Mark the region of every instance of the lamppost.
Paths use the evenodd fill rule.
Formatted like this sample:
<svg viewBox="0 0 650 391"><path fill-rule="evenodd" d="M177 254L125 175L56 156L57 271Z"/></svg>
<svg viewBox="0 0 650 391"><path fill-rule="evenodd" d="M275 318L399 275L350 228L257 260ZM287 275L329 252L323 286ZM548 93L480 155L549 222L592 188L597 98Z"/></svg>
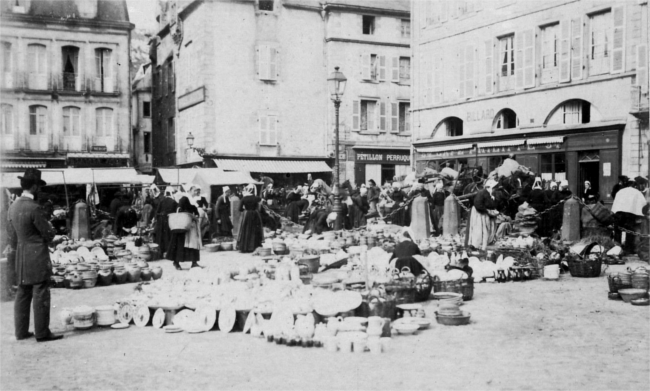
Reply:
<svg viewBox="0 0 650 391"><path fill-rule="evenodd" d="M342 97L345 90L347 80L343 73L339 71L339 67L335 67L335 71L329 75L328 82L329 92L335 108L335 165L333 185L334 205L333 210L337 215L335 223L335 230L340 230L342 227L343 216L342 215L342 209L339 181L339 171L340 167L339 154L339 111Z"/></svg>
<svg viewBox="0 0 650 391"><path fill-rule="evenodd" d="M205 153L205 149L203 148L197 148L193 147L194 141L194 137L191 132L190 132L186 138L186 140L188 147L194 151L202 157Z"/></svg>

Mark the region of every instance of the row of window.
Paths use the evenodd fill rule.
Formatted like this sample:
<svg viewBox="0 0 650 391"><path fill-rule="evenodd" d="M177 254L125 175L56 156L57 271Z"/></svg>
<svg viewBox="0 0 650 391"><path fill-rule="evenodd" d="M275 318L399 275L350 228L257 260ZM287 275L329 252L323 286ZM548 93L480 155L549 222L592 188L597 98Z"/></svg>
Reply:
<svg viewBox="0 0 650 391"><path fill-rule="evenodd" d="M50 71L55 65L49 63L47 47L41 44L29 44L27 48L26 61L26 71L28 76L27 85L29 89L40 90L49 90L48 80ZM81 91L82 85L80 54L80 47L68 45L61 47L60 55L61 67L61 83L57 86L64 90ZM98 48L93 50L95 52L93 90L110 93L114 92L113 63L113 54L111 49L103 48ZM3 88L13 88L17 86L14 79L15 63L15 49L11 42L2 41L2 66Z"/></svg>
<svg viewBox="0 0 650 391"><path fill-rule="evenodd" d="M376 31L376 17L371 15L361 15L362 35L374 35ZM400 19L400 34L402 38L410 38L411 34L411 23L409 19Z"/></svg>
<svg viewBox="0 0 650 391"><path fill-rule="evenodd" d="M29 106L28 116L29 136L43 136L49 134L48 108L40 105ZM82 124L81 120L82 116L82 110L78 107L68 106L62 108L62 132L64 136L73 137L80 137ZM114 118L113 109L109 108L97 108L95 111L95 119L96 127L95 136L100 137L112 137L114 133ZM12 136L10 135L19 134L18 125L18 121L15 121L14 106L7 104L2 104L1 109L1 122L0 126L3 135Z"/></svg>
<svg viewBox="0 0 650 391"><path fill-rule="evenodd" d="M403 84L410 84L410 57L401 57L397 56L393 57L371 53L365 53L361 55L361 76L363 80L378 82L385 81L393 82Z"/></svg>
<svg viewBox="0 0 650 391"><path fill-rule="evenodd" d="M394 102L370 99L353 100L352 107L352 130L366 132L384 132L389 131L393 133L410 133L411 127L410 103L406 102Z"/></svg>
<svg viewBox="0 0 650 391"><path fill-rule="evenodd" d="M590 123L592 119L592 108L590 103L583 100L577 99L565 102L558 106L550 115L547 124L552 125L573 125ZM434 130L431 137L457 137L463 135L463 120L456 117L448 117L439 123ZM513 110L507 108L498 112L493 121L492 130L499 130L519 128L519 119L517 115Z"/></svg>
<svg viewBox="0 0 650 391"><path fill-rule="evenodd" d="M455 50L452 54L438 51L429 56L422 55L421 60L425 73L423 78L424 90L423 94L425 104L435 104L516 89L532 88L539 85L570 82L608 73L616 74L625 71L625 7L618 6L595 14L556 22L487 40L481 45L470 44ZM637 45L637 68L647 68L647 46ZM643 83L642 78L636 82ZM541 58L536 58L538 52Z"/></svg>
<svg viewBox="0 0 650 391"><path fill-rule="evenodd" d="M422 29L431 26L439 25L450 20L456 19L475 12L482 10L484 5L484 0L476 0L464 1L459 0L455 1L439 1L435 2L431 1L426 2L421 12L424 23L421 24Z"/></svg>

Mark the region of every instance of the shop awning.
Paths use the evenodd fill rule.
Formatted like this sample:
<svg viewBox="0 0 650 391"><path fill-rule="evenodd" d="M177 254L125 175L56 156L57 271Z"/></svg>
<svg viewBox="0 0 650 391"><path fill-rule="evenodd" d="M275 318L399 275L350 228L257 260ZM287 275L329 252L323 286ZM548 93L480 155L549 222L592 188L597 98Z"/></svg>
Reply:
<svg viewBox="0 0 650 391"><path fill-rule="evenodd" d="M477 147L480 149L485 148L502 147L506 147L519 146L524 144L525 140L525 139L521 138L523 139L518 139L504 140L489 142L481 143L477 143Z"/></svg>
<svg viewBox="0 0 650 391"><path fill-rule="evenodd" d="M204 188L208 186L240 185L253 183L254 184L259 184L262 182L258 182L251 177L249 173L237 171L226 171L216 168L197 169L198 172L191 183L198 184Z"/></svg>
<svg viewBox="0 0 650 391"><path fill-rule="evenodd" d="M85 168L71 168L63 169L41 170L42 178L48 186L57 185L83 185L95 183L99 185L106 184L137 184L142 182L137 179L138 175L135 169L129 168L95 169ZM2 187L15 188L20 187L20 181L18 177L24 174L19 172L17 173L2 173Z"/></svg>
<svg viewBox="0 0 650 391"><path fill-rule="evenodd" d="M151 175L137 175L136 179L141 183L144 184L148 185L152 184L155 178L155 176Z"/></svg>
<svg viewBox="0 0 650 391"><path fill-rule="evenodd" d="M556 136L554 137L545 137L529 139L527 140L527 144L530 145L553 144L557 144L565 142L564 141L564 136Z"/></svg>
<svg viewBox="0 0 650 391"><path fill-rule="evenodd" d="M468 144L460 144L440 146L431 147L417 148L417 152L422 153L436 153L450 151L462 150L467 149L471 149L474 145L470 143Z"/></svg>
<svg viewBox="0 0 650 391"><path fill-rule="evenodd" d="M158 175L162 182L170 184L183 184L192 182L197 173L199 169L194 168L180 169L163 169L161 168L157 170Z"/></svg>
<svg viewBox="0 0 650 391"><path fill-rule="evenodd" d="M16 160L8 160L0 162L0 168L7 169L19 169L36 168L41 169L39 168L44 168L48 165L43 161L32 161L30 160L26 161Z"/></svg>
<svg viewBox="0 0 650 391"><path fill-rule="evenodd" d="M77 158L75 159L84 158L90 158L95 159L99 158L110 159L129 159L130 155L127 153L68 153L67 156L69 158Z"/></svg>
<svg viewBox="0 0 650 391"><path fill-rule="evenodd" d="M332 168L327 165L325 161L283 160L268 160L224 159L213 159L217 167L226 171L238 171L262 173L303 173L326 172L332 171Z"/></svg>

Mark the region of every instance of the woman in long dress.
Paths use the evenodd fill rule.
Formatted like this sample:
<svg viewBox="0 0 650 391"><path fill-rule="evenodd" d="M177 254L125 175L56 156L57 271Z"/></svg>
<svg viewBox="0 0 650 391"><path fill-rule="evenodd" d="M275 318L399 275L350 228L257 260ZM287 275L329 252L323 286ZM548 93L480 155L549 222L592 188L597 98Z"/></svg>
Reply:
<svg viewBox="0 0 650 391"><path fill-rule="evenodd" d="M167 187L164 193L164 197L159 203L155 213L155 228L154 232L155 240L159 247L160 254L164 256L168 249L171 237L171 233L168 221L168 214L176 212L178 205L173 197L174 189L171 187Z"/></svg>
<svg viewBox="0 0 650 391"><path fill-rule="evenodd" d="M423 240L428 238L431 233L431 227L429 207L429 203L425 193L423 184L418 183L415 188L414 194L415 194L414 198L410 206L411 212L411 218L410 229L412 233L412 238L415 240Z"/></svg>
<svg viewBox="0 0 650 391"><path fill-rule="evenodd" d="M409 220L407 216L407 208L403 208L395 213L404 203L407 197L406 193L400 189L400 184L396 182L393 185L393 190L390 196L394 203L390 211L391 215L392 224L400 226L406 226L410 224Z"/></svg>
<svg viewBox="0 0 650 391"><path fill-rule="evenodd" d="M220 237L227 236L232 236L232 232L233 226L230 215L231 215L230 189L228 186L224 186L222 195L218 197L213 215L214 215L213 226L215 227L214 231L216 236Z"/></svg>
<svg viewBox="0 0 650 391"><path fill-rule="evenodd" d="M448 194L444 189L443 183L444 182L440 181L436 184L434 192L431 195L433 209L432 214L432 218L433 230L436 236L439 236L443 234L442 229L443 225L442 222L444 214L444 204Z"/></svg>
<svg viewBox="0 0 650 391"><path fill-rule="evenodd" d="M488 245L494 241L496 230L496 219L490 214L495 214L496 210L496 205L492 194L497 182L491 179L485 184L485 188L477 193L474 199L474 205L472 208L470 220L470 236L469 243L476 248L486 251Z"/></svg>
<svg viewBox="0 0 650 391"><path fill-rule="evenodd" d="M200 254L201 240L199 234L198 226L199 212L196 206L192 205L187 197L182 197L178 204L178 212L190 213L193 218L190 230L186 231L172 231L171 236L170 244L167 257L173 261L173 265L177 270L181 270L179 262L192 262L191 268L199 267L198 262L200 259Z"/></svg>
<svg viewBox="0 0 650 391"><path fill-rule="evenodd" d="M239 207L239 211L243 213L241 219L241 224L239 234L237 241L237 246L240 252L244 253L253 252L256 248L261 247L263 239L263 229L261 216L259 210L261 199L254 195L255 185L250 184L245 189L243 198Z"/></svg>

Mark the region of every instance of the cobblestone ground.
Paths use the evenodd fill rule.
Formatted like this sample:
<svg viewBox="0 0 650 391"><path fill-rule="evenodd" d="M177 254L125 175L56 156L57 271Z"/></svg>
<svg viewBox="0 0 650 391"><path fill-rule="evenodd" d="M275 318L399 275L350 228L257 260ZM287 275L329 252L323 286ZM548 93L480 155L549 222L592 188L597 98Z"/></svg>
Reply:
<svg viewBox="0 0 650 391"><path fill-rule="evenodd" d="M606 278L582 279L563 276L560 281L535 281L476 285L474 299L463 306L472 314L471 326L447 327L435 324L413 336L397 336L393 338L391 351L383 355L330 353L322 349L291 348L268 343L240 333L224 334L218 331L199 334L166 334L152 327L117 330L97 328L87 331L66 331L64 340L43 344L31 340L18 342L13 337L13 302L1 303L0 388L8 390L61 389L133 389L137 390L184 389L444 389L580 390L647 389L650 376L650 309L607 300ZM129 294L135 285L130 284L75 291L56 289L52 291L52 329L60 329L58 315L61 308L86 304L92 306L111 303ZM253 257L231 252L225 253L202 253L202 265L222 264L237 267L243 262L254 262ZM185 273L174 269L166 261L164 273ZM434 303L425 305L428 314L433 314ZM623 270L622 265L609 270Z"/></svg>

